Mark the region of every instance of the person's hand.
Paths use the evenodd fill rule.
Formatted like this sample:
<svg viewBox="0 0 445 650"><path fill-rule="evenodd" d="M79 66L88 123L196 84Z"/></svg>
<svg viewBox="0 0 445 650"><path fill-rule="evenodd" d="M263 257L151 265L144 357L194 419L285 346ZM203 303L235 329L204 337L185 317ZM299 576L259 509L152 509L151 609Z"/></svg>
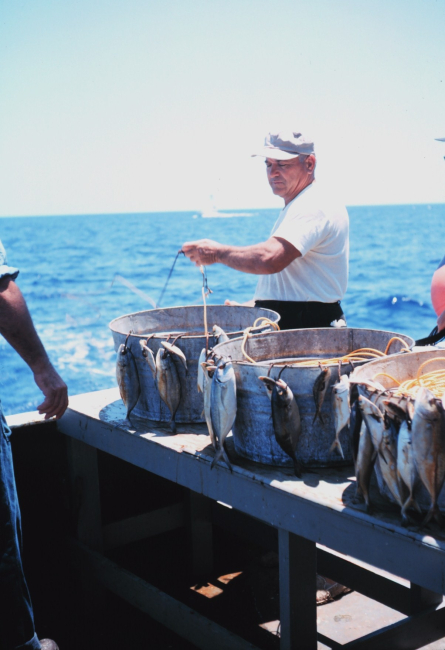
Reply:
<svg viewBox="0 0 445 650"><path fill-rule="evenodd" d="M233 300L226 299L224 303L224 305L229 306L238 306L242 304L238 302Z"/></svg>
<svg viewBox="0 0 445 650"><path fill-rule="evenodd" d="M37 407L38 412L45 415L45 420L54 417L59 420L66 410L68 403L68 389L65 383L53 367L49 361L42 369L39 369L34 372L34 381L43 393L45 397L44 401Z"/></svg>
<svg viewBox="0 0 445 650"><path fill-rule="evenodd" d="M440 315L437 320L437 323L438 331L443 331L441 330L445 329L445 309Z"/></svg>
<svg viewBox="0 0 445 650"><path fill-rule="evenodd" d="M184 243L181 250L197 266L205 265L203 266L211 265L218 262L218 254L222 246L217 242L207 239L197 241Z"/></svg>

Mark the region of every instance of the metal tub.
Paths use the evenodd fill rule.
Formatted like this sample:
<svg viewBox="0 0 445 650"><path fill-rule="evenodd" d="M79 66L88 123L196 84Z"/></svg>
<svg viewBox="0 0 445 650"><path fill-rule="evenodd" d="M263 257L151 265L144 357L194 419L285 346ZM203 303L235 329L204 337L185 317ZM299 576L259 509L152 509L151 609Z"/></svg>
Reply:
<svg viewBox="0 0 445 650"><path fill-rule="evenodd" d="M389 341L395 336L399 337L411 347L415 342L410 337L385 331L351 328L320 328L272 332L254 335L246 341L245 350L257 363L249 363L243 355L241 348L244 339L240 338L217 345L216 351L220 354L230 356L235 370L237 385L237 414L233 430L235 448L238 454L253 461L271 465L292 466L290 459L281 449L275 439L272 422L271 404L264 387L258 376L267 375L272 361L278 358L332 358L342 356L360 348L373 348L384 352ZM324 425L318 417L314 424L315 408L312 390L315 381L320 372L319 367L286 367L280 375L294 393L300 412L302 428L296 454L303 464L310 467L323 467L348 464L352 462L352 454L348 435L342 434L341 441L345 457L344 461L337 453L330 454L329 450L335 437L334 418L332 408L332 386L338 379L337 363L331 367L331 378L321 411ZM395 353L405 346L396 340L389 351ZM276 378L283 366L273 366L269 376ZM342 374L351 372L350 364L342 366Z"/></svg>
<svg viewBox="0 0 445 650"><path fill-rule="evenodd" d="M188 369L187 374L181 363L176 364L181 383L181 402L175 417L177 423L204 422L203 413L203 395L197 391L197 372L199 356L206 343L204 327L204 306L185 306L150 310L125 315L115 319L109 325L112 333L116 352L120 344L125 342L129 333L127 344L135 358L141 387L141 394L137 404L131 414L137 417L162 422L170 421L170 412L160 397L147 362L142 355L139 340L146 340L151 334L148 344L155 356L163 341L171 334L185 333L177 340L176 345L183 351L187 359ZM280 317L275 311L256 307L207 305L207 323L210 333L214 324L220 326L229 337L239 337L245 328L252 326L257 318L263 317L277 323ZM209 347L216 346L216 341L213 336L209 336ZM255 332L262 332L271 326L255 328Z"/></svg>
<svg viewBox="0 0 445 650"><path fill-rule="evenodd" d="M445 359L445 349L430 349L428 350L413 351L407 354L390 356L385 359L373 361L355 370L353 374L354 380L359 382L374 378L385 387L389 387L395 384L390 379L381 375L376 377L380 373L388 374L400 382L416 378L419 367L426 361L437 358ZM427 491L419 480L415 493L415 497L420 506L426 509L430 506L431 501ZM395 502L394 498L384 482L377 460L374 467L378 485L380 492L391 501ZM437 364L429 363L425 369L425 373L444 367L445 361L438 361ZM445 491L442 489L438 502L440 509L445 511Z"/></svg>

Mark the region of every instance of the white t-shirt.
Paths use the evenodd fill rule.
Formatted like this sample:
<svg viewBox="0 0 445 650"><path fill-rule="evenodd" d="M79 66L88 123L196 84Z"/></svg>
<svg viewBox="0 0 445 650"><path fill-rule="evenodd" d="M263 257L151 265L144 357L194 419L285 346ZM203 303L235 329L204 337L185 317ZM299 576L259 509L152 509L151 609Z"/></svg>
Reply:
<svg viewBox="0 0 445 650"><path fill-rule="evenodd" d="M345 207L334 202L331 197L326 196L314 181L294 198L281 212L271 232L271 236L279 237L289 241L302 255L280 272L268 275L261 275L258 281L254 298L258 300L309 301L332 303L342 299L347 289L349 249L349 217Z"/></svg>
<svg viewBox="0 0 445 650"><path fill-rule="evenodd" d="M291 243L302 254L280 272L260 276L254 296L255 300L294 300L302 302L312 301L321 302L335 302L342 299L346 291L348 280L349 242L349 218L345 207L333 202L314 181L294 198L281 212L269 236L280 237Z"/></svg>

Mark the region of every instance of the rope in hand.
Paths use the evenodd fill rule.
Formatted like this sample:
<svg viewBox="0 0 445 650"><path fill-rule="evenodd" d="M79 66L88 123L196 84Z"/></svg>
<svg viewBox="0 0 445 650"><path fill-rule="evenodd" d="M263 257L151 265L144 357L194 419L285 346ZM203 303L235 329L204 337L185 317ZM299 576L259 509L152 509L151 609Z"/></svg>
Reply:
<svg viewBox="0 0 445 650"><path fill-rule="evenodd" d="M166 282L162 291L159 299L157 305L159 307L161 306L161 302L170 279L177 260L180 254L181 254L185 255L181 248L177 253L172 266L169 272Z"/></svg>

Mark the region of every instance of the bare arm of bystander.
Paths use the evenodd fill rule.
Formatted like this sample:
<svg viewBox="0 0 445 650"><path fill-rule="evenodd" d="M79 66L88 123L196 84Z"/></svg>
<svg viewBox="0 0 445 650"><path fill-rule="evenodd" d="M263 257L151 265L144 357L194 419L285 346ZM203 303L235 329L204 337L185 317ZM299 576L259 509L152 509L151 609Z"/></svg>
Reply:
<svg viewBox="0 0 445 650"><path fill-rule="evenodd" d="M68 393L67 386L52 365L41 341L36 331L24 298L19 288L11 277L7 276L0 280L0 333L25 361L34 374L34 381L43 393L45 397L44 401L38 407L38 411L45 414L45 419L52 417L61 418L68 405Z"/></svg>

